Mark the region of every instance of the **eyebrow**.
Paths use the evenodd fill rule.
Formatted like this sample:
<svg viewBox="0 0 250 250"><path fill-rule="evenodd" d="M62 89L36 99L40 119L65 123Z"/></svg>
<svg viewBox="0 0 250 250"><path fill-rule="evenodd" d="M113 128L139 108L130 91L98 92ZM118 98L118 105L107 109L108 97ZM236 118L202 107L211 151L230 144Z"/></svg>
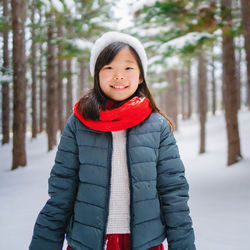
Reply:
<svg viewBox="0 0 250 250"><path fill-rule="evenodd" d="M131 63L135 64L135 62L130 60L125 60L125 62Z"/></svg>

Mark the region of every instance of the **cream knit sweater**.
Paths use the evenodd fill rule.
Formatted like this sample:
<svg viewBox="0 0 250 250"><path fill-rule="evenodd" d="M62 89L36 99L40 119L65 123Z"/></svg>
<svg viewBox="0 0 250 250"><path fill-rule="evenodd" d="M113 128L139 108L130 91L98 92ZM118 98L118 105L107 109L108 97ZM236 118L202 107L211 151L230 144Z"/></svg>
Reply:
<svg viewBox="0 0 250 250"><path fill-rule="evenodd" d="M111 181L111 187L109 205L109 213L108 218L107 229L106 234L115 234L130 233L130 197L129 180L127 164L126 147L126 130L112 132L113 142L112 164Z"/></svg>

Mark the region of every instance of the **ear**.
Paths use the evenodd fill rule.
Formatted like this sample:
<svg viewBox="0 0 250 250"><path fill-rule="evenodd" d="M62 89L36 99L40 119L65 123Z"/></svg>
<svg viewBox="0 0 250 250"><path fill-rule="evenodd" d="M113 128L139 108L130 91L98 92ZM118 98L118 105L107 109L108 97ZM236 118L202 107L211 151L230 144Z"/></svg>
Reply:
<svg viewBox="0 0 250 250"><path fill-rule="evenodd" d="M139 77L139 84L143 83L143 77Z"/></svg>

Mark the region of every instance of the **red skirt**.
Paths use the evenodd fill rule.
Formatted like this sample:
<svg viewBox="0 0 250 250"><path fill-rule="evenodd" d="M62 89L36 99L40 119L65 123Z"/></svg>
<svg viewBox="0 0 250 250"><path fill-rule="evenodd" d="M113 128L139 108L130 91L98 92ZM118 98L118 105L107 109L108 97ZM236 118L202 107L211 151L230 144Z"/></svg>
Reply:
<svg viewBox="0 0 250 250"><path fill-rule="evenodd" d="M105 237L105 245L106 245L105 249L108 250L129 250L130 248L130 234L107 234ZM155 247L150 248L149 250L164 250L163 244L160 245ZM71 250L71 247L69 246L68 245L67 250Z"/></svg>

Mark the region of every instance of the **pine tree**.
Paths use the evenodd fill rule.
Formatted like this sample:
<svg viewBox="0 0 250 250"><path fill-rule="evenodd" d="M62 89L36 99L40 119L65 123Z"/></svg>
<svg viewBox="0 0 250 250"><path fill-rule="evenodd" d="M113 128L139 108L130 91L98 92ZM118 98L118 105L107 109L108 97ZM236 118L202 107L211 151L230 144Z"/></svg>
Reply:
<svg viewBox="0 0 250 250"><path fill-rule="evenodd" d="M228 166L239 161L241 157L240 147L240 143L238 127L238 121L237 114L238 110L237 93L236 69L234 48L234 44L233 35L231 34L232 22L232 16L231 12L232 0L221 0L221 9L222 21L226 24L223 28L223 40L222 44L223 58L223 78L225 90L225 113L227 133L228 145L228 155L227 164Z"/></svg>
<svg viewBox="0 0 250 250"><path fill-rule="evenodd" d="M12 170L13 170L20 166L26 166L27 161L26 160L25 134L26 130L26 71L25 41L24 43L25 32L26 6L26 0L11 0L12 14L13 45L13 74L14 100L13 111L14 115L13 119L13 149Z"/></svg>
<svg viewBox="0 0 250 250"><path fill-rule="evenodd" d="M31 56L30 60L31 62L32 82L32 138L36 138L37 134L37 94L36 96L37 90L37 51L36 32L35 19L36 9L35 0L32 0L31 5L31 36L32 40L31 51Z"/></svg>
<svg viewBox="0 0 250 250"><path fill-rule="evenodd" d="M198 105L198 110L200 122L200 146L199 153L204 153L205 151L205 139L206 139L205 135L206 135L205 131L205 127L207 111L207 77L206 60L203 52L201 51L198 56Z"/></svg>
<svg viewBox="0 0 250 250"><path fill-rule="evenodd" d="M9 121L10 117L9 96L9 88L10 80L8 76L9 68L10 68L9 61L9 27L7 23L7 20L9 16L8 0L4 0L3 3L3 16L5 19L6 24L3 33L3 64L2 71L3 75L7 76L7 80L5 76L4 81L1 81L2 87L2 135L3 133L2 144L10 143L9 142L9 128L10 126Z"/></svg>
<svg viewBox="0 0 250 250"><path fill-rule="evenodd" d="M48 29L47 42L48 46L47 61L47 74L46 81L47 85L46 92L46 129L48 137L48 151L52 150L55 145L56 147L56 138L57 126L56 119L57 107L56 103L57 97L57 87L56 72L55 67L56 57L55 34L55 26L54 17L52 11L47 14Z"/></svg>
<svg viewBox="0 0 250 250"><path fill-rule="evenodd" d="M247 85L248 93L247 97L248 107L250 110L250 1L248 0L241 0L242 19L243 27L243 31L245 42L245 46L247 65Z"/></svg>

